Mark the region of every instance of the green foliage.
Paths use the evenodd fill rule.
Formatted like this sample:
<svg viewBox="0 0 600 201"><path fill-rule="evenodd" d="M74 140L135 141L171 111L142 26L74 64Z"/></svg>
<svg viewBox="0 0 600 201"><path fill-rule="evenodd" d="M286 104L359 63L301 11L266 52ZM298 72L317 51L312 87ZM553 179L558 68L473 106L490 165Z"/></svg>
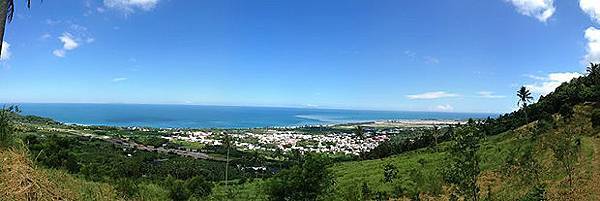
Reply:
<svg viewBox="0 0 600 201"><path fill-rule="evenodd" d="M600 109L594 109L591 116L591 120L593 128L597 128L596 129L600 128Z"/></svg>
<svg viewBox="0 0 600 201"><path fill-rule="evenodd" d="M363 181L361 188L361 193L363 200L369 200L371 196L371 192L372 193L368 185L368 183Z"/></svg>
<svg viewBox="0 0 600 201"><path fill-rule="evenodd" d="M168 143L169 141L166 139L154 136L145 136L143 137L138 137L134 138L134 141L137 143L151 146L156 147L160 147L164 144Z"/></svg>
<svg viewBox="0 0 600 201"><path fill-rule="evenodd" d="M174 177L169 177L166 179L165 186L168 188L169 192L169 196L172 200L177 201L185 201L189 199L191 195L191 194L185 185L185 182L181 180L173 178Z"/></svg>
<svg viewBox="0 0 600 201"><path fill-rule="evenodd" d="M364 128L363 130L362 126L358 125L357 127L356 125L355 134L357 137L362 139L365 138L364 133Z"/></svg>
<svg viewBox="0 0 600 201"><path fill-rule="evenodd" d="M327 159L319 155L308 155L304 157L303 162L288 169L282 171L277 174L266 183L265 190L270 200L315 200L320 196L325 194L330 190L334 183L333 176L327 166L328 162Z"/></svg>
<svg viewBox="0 0 600 201"><path fill-rule="evenodd" d="M546 197L546 186L542 184L541 184L533 187L524 197L519 200L522 201L543 201L547 200Z"/></svg>
<svg viewBox="0 0 600 201"><path fill-rule="evenodd" d="M445 178L447 182L455 185L459 194L469 200L478 200L479 187L477 185L477 178L480 173L479 161L480 162L478 152L482 136L474 122L470 120L467 126L460 128L454 137L450 149L450 161L449 165L445 171Z"/></svg>
<svg viewBox="0 0 600 201"><path fill-rule="evenodd" d="M114 186L120 196L124 198L133 198L138 192L137 184L134 180L125 178L120 178L122 179L118 179L115 183Z"/></svg>
<svg viewBox="0 0 600 201"><path fill-rule="evenodd" d="M18 107L16 106L3 106L0 110L0 148L6 148L12 146L14 142L14 135L16 128L15 128L13 120L15 116L15 113L19 113L20 111Z"/></svg>
<svg viewBox="0 0 600 201"><path fill-rule="evenodd" d="M564 104L560 107L559 112L562 118L566 120L572 118L574 114L573 107L567 104Z"/></svg>
<svg viewBox="0 0 600 201"><path fill-rule="evenodd" d="M573 177L575 170L575 164L577 163L580 149L581 147L581 140L576 134L574 130L570 128L566 128L561 132L560 132L555 136L553 144L551 148L554 154L556 161L559 166L567 176L568 182L570 187L573 187L572 183Z"/></svg>
<svg viewBox="0 0 600 201"><path fill-rule="evenodd" d="M72 173L76 173L79 172L80 167L74 153L70 150L73 146L77 146L78 142L75 138L69 138L59 137L55 134L51 134L43 143L39 144L31 144L31 148L34 150L39 150L38 154L36 157L38 162L46 166L54 168L62 168L67 170ZM39 142L31 136L25 139L31 140L30 144L31 143Z"/></svg>
<svg viewBox="0 0 600 201"><path fill-rule="evenodd" d="M397 177L398 171L396 167L393 164L389 163L385 165L384 166L384 179L384 183L389 183L393 182L393 180Z"/></svg>
<svg viewBox="0 0 600 201"><path fill-rule="evenodd" d="M195 197L199 198L209 196L212 192L213 184L210 182L206 181L203 177L199 176L196 176L186 182L186 187L191 194Z"/></svg>
<svg viewBox="0 0 600 201"><path fill-rule="evenodd" d="M541 168L542 168L537 159L534 152L534 145L524 145L522 155L518 158L518 162L515 166L517 170L517 175L519 175L522 182L526 184L537 184L540 180Z"/></svg>

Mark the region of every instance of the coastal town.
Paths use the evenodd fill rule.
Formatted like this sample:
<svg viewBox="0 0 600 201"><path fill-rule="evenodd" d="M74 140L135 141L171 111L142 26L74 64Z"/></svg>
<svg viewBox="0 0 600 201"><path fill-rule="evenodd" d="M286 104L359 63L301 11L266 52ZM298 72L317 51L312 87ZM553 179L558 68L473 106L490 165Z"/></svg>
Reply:
<svg viewBox="0 0 600 201"><path fill-rule="evenodd" d="M239 150L246 151L277 152L281 152L285 153L293 151L306 152L358 155L371 150L392 137L406 131L412 131L422 129L430 129L434 127L442 127L459 124L465 122L454 120L413 120L391 121L381 121L343 125L330 125L326 127L341 128L333 131L318 133L317 134L304 132L299 129L259 129L237 130L233 134L226 131L209 131L179 130L168 132L170 135L160 137L172 141L180 141L210 145L219 146L224 144L227 137L232 141L231 145ZM364 132L361 136L357 136L357 128Z"/></svg>

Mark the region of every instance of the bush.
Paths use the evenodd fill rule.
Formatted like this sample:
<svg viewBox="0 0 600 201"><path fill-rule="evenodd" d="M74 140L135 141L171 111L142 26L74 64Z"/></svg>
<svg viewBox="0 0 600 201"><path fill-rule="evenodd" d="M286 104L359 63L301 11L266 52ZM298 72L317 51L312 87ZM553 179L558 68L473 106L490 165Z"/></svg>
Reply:
<svg viewBox="0 0 600 201"><path fill-rule="evenodd" d="M596 129L600 128L600 109L596 109L592 112L591 119L591 120L593 128L597 128Z"/></svg>
<svg viewBox="0 0 600 201"><path fill-rule="evenodd" d="M520 201L539 201L546 200L546 195L545 197L546 192L545 185L535 185L522 199L521 197Z"/></svg>
<svg viewBox="0 0 600 201"><path fill-rule="evenodd" d="M574 112L572 107L570 105L566 104L565 104L560 107L559 112L562 118L567 119L571 119L569 118L573 117Z"/></svg>
<svg viewBox="0 0 600 201"><path fill-rule="evenodd" d="M334 182L332 173L330 171L326 166L328 163L324 157L316 155L310 155L305 157L305 160L301 163L292 167L289 169L283 170L266 182L265 190L270 200L315 200L329 191L333 185Z"/></svg>
<svg viewBox="0 0 600 201"><path fill-rule="evenodd" d="M210 182L206 181L203 177L197 176L187 181L186 186L186 187L191 194L197 198L200 198L205 197L211 194L212 192L213 184Z"/></svg>
<svg viewBox="0 0 600 201"><path fill-rule="evenodd" d="M184 181L170 177L169 176L166 180L166 186L169 190L169 196L172 200L177 201L184 201L189 199L190 197L190 193L186 187Z"/></svg>

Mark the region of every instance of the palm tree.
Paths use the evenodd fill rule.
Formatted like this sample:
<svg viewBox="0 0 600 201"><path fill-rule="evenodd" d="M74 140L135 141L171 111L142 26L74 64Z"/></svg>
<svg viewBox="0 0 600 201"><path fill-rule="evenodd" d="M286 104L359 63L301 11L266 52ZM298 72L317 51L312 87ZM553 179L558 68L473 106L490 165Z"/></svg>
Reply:
<svg viewBox="0 0 600 201"><path fill-rule="evenodd" d="M12 21L14 12L14 0L0 0L0 51L0 55L2 52L2 43L4 35L6 22L8 21L9 23ZM30 8L31 0L27 0L27 8Z"/></svg>
<svg viewBox="0 0 600 201"><path fill-rule="evenodd" d="M516 104L521 105L522 103L522 108L525 115L525 118L527 122L527 113L525 109L527 107L527 103L531 102L533 98L531 95L531 92L524 86L523 86L517 91L518 103Z"/></svg>

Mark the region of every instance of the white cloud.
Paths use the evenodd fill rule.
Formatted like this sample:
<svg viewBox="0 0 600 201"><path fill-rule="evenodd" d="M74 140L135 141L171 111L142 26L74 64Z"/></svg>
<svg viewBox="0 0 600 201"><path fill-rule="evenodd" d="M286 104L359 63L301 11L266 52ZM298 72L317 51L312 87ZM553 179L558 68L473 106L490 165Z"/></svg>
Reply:
<svg viewBox="0 0 600 201"><path fill-rule="evenodd" d="M442 91L436 91L434 92L428 92L420 94L408 95L407 96L408 99L416 100L419 99L435 99L451 97L456 97L459 95L457 94L449 93Z"/></svg>
<svg viewBox="0 0 600 201"><path fill-rule="evenodd" d="M54 55L58 57L65 57L66 53L67 52L63 49L55 49L57 50L53 50L52 53Z"/></svg>
<svg viewBox="0 0 600 201"><path fill-rule="evenodd" d="M58 57L65 57L67 52L67 51L71 51L79 47L81 43L82 42L90 43L94 41L94 39L92 38L88 38L84 40L83 42L81 38L73 36L73 35L68 32L65 32L60 36L58 38L62 44L62 48L57 49L53 50L52 54ZM80 35L84 35L86 34L82 34Z"/></svg>
<svg viewBox="0 0 600 201"><path fill-rule="evenodd" d="M119 78L114 78L113 77L112 82L120 82L128 80L128 78L123 77L117 77Z"/></svg>
<svg viewBox="0 0 600 201"><path fill-rule="evenodd" d="M478 92L479 97L486 98L504 98L505 96L500 95L496 95L492 92L488 91L482 91Z"/></svg>
<svg viewBox="0 0 600 201"><path fill-rule="evenodd" d="M128 13L132 13L137 9L144 10L142 11L147 11L151 10L155 8L159 0L104 0L104 6L107 8L115 9Z"/></svg>
<svg viewBox="0 0 600 201"><path fill-rule="evenodd" d="M575 78L582 76L583 75L577 72L561 72L557 73L551 73L541 79L536 79L542 82L538 82L531 84L526 84L525 87L529 89L534 93L542 95L545 95L553 91L564 82L567 82Z"/></svg>
<svg viewBox="0 0 600 201"><path fill-rule="evenodd" d="M438 105L435 107L435 111L440 111L444 112L453 111L454 109L451 105L447 104L443 105Z"/></svg>
<svg viewBox="0 0 600 201"><path fill-rule="evenodd" d="M63 35L57 38L63 43L63 49L66 50L72 50L78 47L79 45L75 40L72 35L66 32L62 34Z"/></svg>
<svg viewBox="0 0 600 201"><path fill-rule="evenodd" d="M593 27L590 27L585 30L585 37L587 41L586 54L584 57L584 61L582 62L599 62L600 60L600 30L597 29Z"/></svg>
<svg viewBox="0 0 600 201"><path fill-rule="evenodd" d="M506 0L514 5L519 13L524 15L533 17L537 18L540 22L545 22L553 15L555 11L554 2L553 0Z"/></svg>
<svg viewBox="0 0 600 201"><path fill-rule="evenodd" d="M597 22L600 22L600 1L596 0L580 0L579 4L580 8L594 20Z"/></svg>
<svg viewBox="0 0 600 201"><path fill-rule="evenodd" d="M10 44L4 41L2 41L2 48L0 57L0 61L6 61L11 58L12 53L10 49Z"/></svg>

